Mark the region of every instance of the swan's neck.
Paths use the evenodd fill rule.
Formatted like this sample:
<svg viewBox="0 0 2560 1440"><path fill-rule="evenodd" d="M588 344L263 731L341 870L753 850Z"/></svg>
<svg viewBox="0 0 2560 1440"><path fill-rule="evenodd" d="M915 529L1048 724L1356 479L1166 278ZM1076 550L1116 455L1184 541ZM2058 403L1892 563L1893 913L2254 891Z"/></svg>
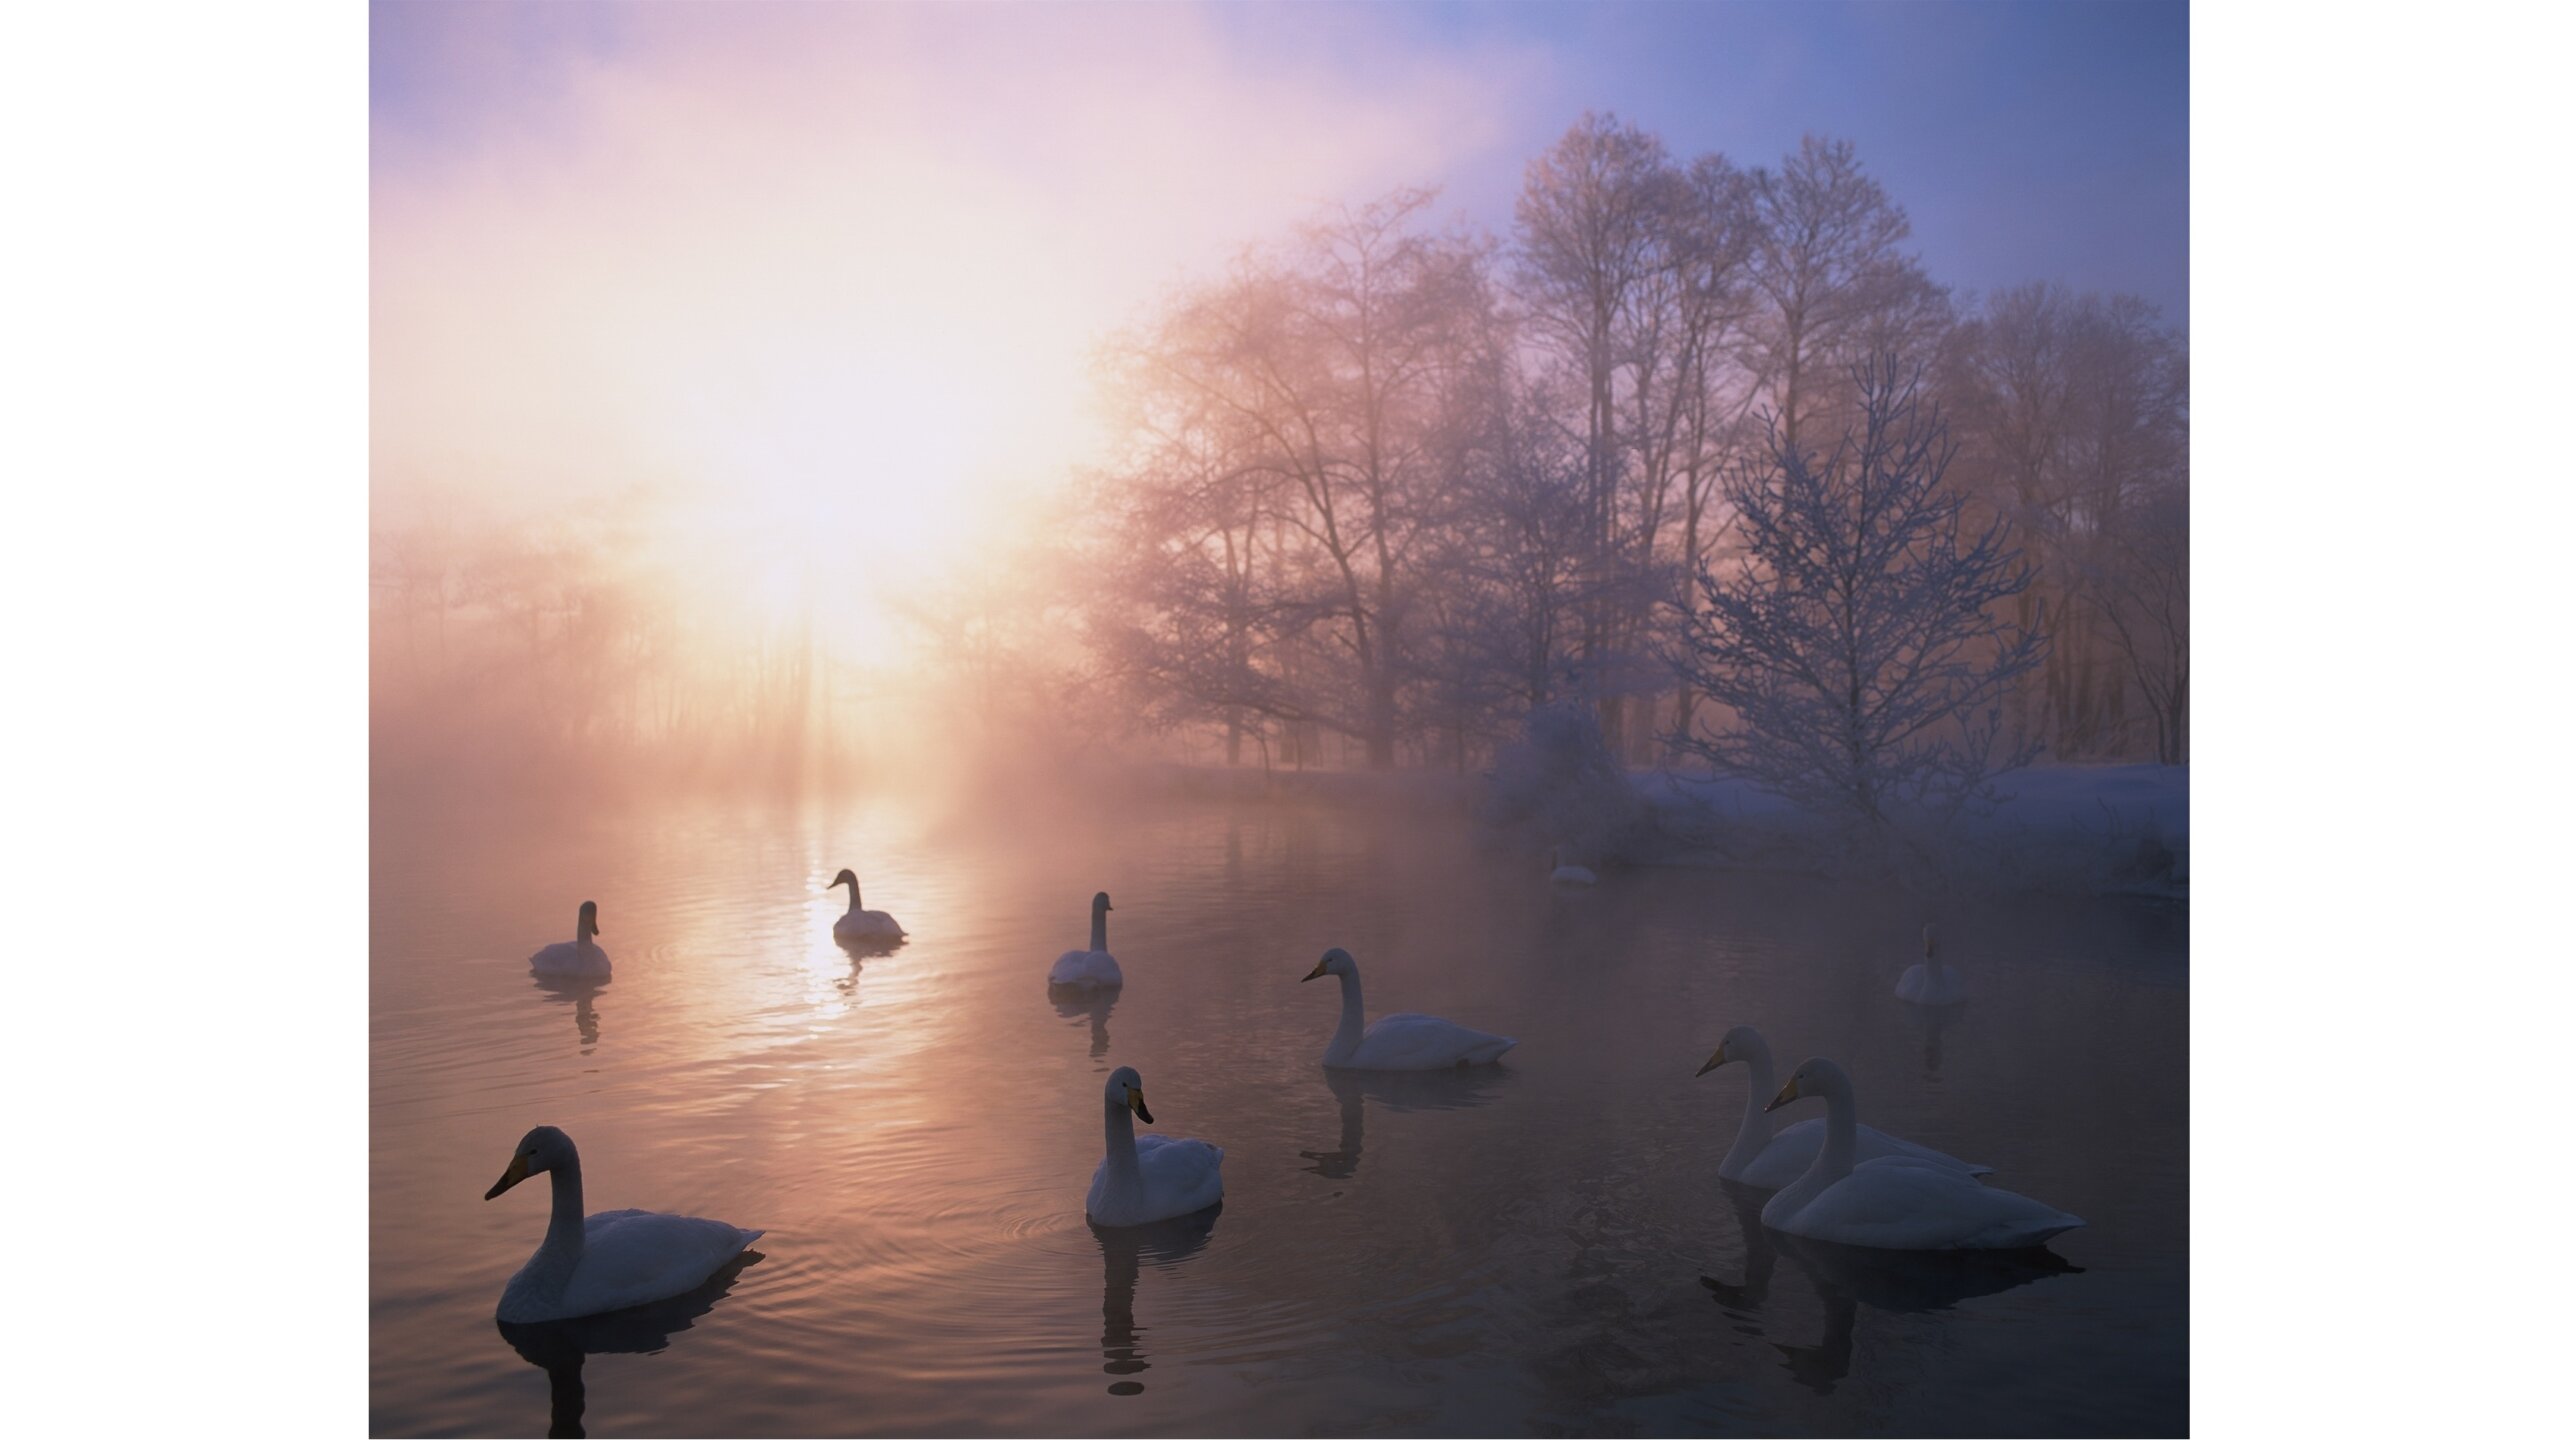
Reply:
<svg viewBox="0 0 2560 1440"><path fill-rule="evenodd" d="M594 922L582 915L579 920L576 943L580 949L592 949L596 930Z"/></svg>
<svg viewBox="0 0 2560 1440"><path fill-rule="evenodd" d="M555 1269L563 1277L573 1271L583 1254L585 1227L581 1166L573 1150L566 1163L552 1168L552 1213L548 1231L529 1268Z"/></svg>
<svg viewBox="0 0 2560 1440"><path fill-rule="evenodd" d="M1107 952L1106 933L1106 910L1097 905L1092 912L1089 950L1096 952Z"/></svg>
<svg viewBox="0 0 2560 1440"><path fill-rule="evenodd" d="M848 916L860 913L862 909L858 881L849 880L847 884L849 892Z"/></svg>
<svg viewBox="0 0 2560 1440"><path fill-rule="evenodd" d="M1339 971L1342 993L1342 1012L1335 1036L1326 1053L1327 1063L1341 1064L1349 1061L1356 1054L1364 1037L1365 1008L1360 978L1356 970Z"/></svg>
<svg viewBox="0 0 2560 1440"><path fill-rule="evenodd" d="M1748 1091L1741 1124L1725 1159L1728 1171L1744 1166L1757 1157L1773 1136L1776 1126L1766 1107L1776 1092L1773 1063L1766 1053L1749 1056L1746 1060L1748 1075Z"/></svg>
<svg viewBox="0 0 2560 1440"><path fill-rule="evenodd" d="M1137 1197L1142 1188L1132 1113L1126 1105L1105 1099L1105 1195Z"/></svg>
<svg viewBox="0 0 2560 1440"><path fill-rule="evenodd" d="M1858 1127L1853 1097L1845 1092L1828 1096L1823 1145L1807 1174L1818 1181L1817 1189L1825 1187L1850 1173L1856 1162Z"/></svg>

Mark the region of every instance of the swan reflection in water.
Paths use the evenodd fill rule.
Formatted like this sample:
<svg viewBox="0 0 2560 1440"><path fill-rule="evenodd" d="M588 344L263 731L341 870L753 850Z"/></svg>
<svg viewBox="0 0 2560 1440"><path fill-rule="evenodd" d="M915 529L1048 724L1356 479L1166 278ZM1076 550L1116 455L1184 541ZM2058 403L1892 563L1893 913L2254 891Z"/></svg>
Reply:
<svg viewBox="0 0 2560 1440"><path fill-rule="evenodd" d="M674 1334L688 1329L730 1291L740 1271L764 1258L760 1252L749 1248L702 1285L681 1296L599 1315L535 1324L496 1322L500 1333L523 1359L547 1372L551 1389L551 1437L584 1436L585 1389L582 1368L587 1355L603 1353L651 1354L666 1349Z"/></svg>
<svg viewBox="0 0 2560 1440"><path fill-rule="evenodd" d="M1896 1313L1920 1314L1949 1309L1963 1301L1996 1294L2052 1275L2081 1273L2081 1269L2045 1247L1997 1251L1890 1251L1843 1245L1767 1231L1758 1216L1769 1192L1720 1181L1741 1228L1745 1247L1745 1272L1739 1285L1702 1274L1700 1281L1747 1335L1763 1336L1760 1318L1779 1253L1805 1273L1823 1307L1823 1332L1816 1345L1773 1343L1791 1377L1827 1396L1851 1371L1854 1323L1859 1305Z"/></svg>
<svg viewBox="0 0 2560 1440"><path fill-rule="evenodd" d="M1104 1265L1102 1353L1104 1374L1115 1377L1106 1392L1120 1397L1143 1393L1143 1383L1131 1378L1150 1367L1137 1341L1142 1330L1135 1321L1134 1296L1141 1265L1168 1266L1188 1259L1205 1247L1223 1203L1192 1214L1137 1227L1099 1227L1087 1222L1102 1252Z"/></svg>
<svg viewBox="0 0 2560 1440"><path fill-rule="evenodd" d="M1088 1021L1090 1032L1089 1057L1099 1060L1108 1054L1110 1041L1107 1029L1107 1021L1120 993L1116 987L1090 993L1070 987L1049 987L1049 997L1053 1008L1062 1019Z"/></svg>
<svg viewBox="0 0 2560 1440"><path fill-rule="evenodd" d="M1300 1158L1313 1162L1303 1169L1328 1179L1349 1179L1356 1171L1365 1146L1365 1103L1374 1098L1395 1112L1463 1109L1491 1103L1518 1074L1506 1066L1465 1066L1447 1070L1402 1072L1325 1069L1324 1076L1339 1106L1339 1143L1333 1151L1301 1150Z"/></svg>
<svg viewBox="0 0 2560 1440"><path fill-rule="evenodd" d="M1904 1024L1920 1032L1922 1073L1932 1079L1938 1075L1942 1061L1942 1037L1961 1020L1966 1006L1959 1004L1944 1006L1905 1007L1910 1013L1904 1017Z"/></svg>
<svg viewBox="0 0 2560 1440"><path fill-rule="evenodd" d="M535 972L533 978L537 988L543 991L550 1002L574 1004L576 1025L581 1039L581 1054L592 1054L600 1040L600 1028L595 1003L596 996L610 983L609 977L586 977Z"/></svg>

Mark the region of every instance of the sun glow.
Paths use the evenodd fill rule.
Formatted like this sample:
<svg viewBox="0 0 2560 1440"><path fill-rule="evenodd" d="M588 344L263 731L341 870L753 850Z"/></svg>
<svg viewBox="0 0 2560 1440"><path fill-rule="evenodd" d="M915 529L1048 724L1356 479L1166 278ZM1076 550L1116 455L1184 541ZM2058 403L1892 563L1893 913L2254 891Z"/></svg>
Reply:
<svg viewBox="0 0 2560 1440"><path fill-rule="evenodd" d="M480 8L401 12L412 96L377 82L373 211L373 483L377 504L450 494L505 526L603 513L689 622L755 645L811 631L816 649L886 680L911 671L921 638L901 612L1007 550L1100 446L1090 370L1093 348L1178 280L1304 217L1309 205L1441 170L1451 149L1497 139L1482 120L1502 67L1450 65L1389 102L1314 68L1240 54L1206 11L1041 10L646 6L589 10L596 36L530 40Z"/></svg>

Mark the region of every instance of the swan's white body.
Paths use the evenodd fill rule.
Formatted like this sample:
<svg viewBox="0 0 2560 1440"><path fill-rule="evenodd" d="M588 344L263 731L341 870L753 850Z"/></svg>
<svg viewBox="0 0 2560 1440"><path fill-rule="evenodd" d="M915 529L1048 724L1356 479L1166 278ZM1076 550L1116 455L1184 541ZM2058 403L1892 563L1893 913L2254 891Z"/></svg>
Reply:
<svg viewBox="0 0 2560 1440"><path fill-rule="evenodd" d="M1562 864L1560 850L1551 852L1551 867L1550 882L1555 884L1588 886L1597 884L1597 876L1593 871L1583 866Z"/></svg>
<svg viewBox="0 0 2560 1440"><path fill-rule="evenodd" d="M593 940L599 932L594 901L583 902L580 910L577 937L573 942L556 943L545 947L530 957L531 968L536 974L584 978L609 978L611 974L610 958Z"/></svg>
<svg viewBox="0 0 2560 1440"><path fill-rule="evenodd" d="M1899 1154L1857 1161L1854 1104L1845 1070L1830 1061L1808 1061L1773 1103L1782 1104L1801 1095L1818 1095L1828 1100L1823 1146L1806 1172L1771 1198L1761 1213L1765 1226L1783 1233L1840 1244L1890 1250L1995 1250L2033 1247L2087 1222L2020 1194L1984 1186L1961 1172Z"/></svg>
<svg viewBox="0 0 2560 1440"><path fill-rule="evenodd" d="M1106 1082L1104 1122L1105 1154L1093 1177L1085 1206L1092 1224L1105 1227L1139 1226L1198 1212L1223 1200L1222 1148L1199 1139L1173 1139L1154 1134L1135 1136L1132 1115L1149 1120L1137 1071L1125 1066L1115 1070Z"/></svg>
<svg viewBox="0 0 2560 1440"><path fill-rule="evenodd" d="M1928 927L1924 927L1924 961L1906 969L1895 987L1897 997L1908 1002L1924 1005L1950 1005L1961 1003L1966 997L1963 979L1953 968L1943 964L1936 958L1933 935Z"/></svg>
<svg viewBox="0 0 2560 1440"><path fill-rule="evenodd" d="M507 1284L498 1305L497 1319L512 1323L535 1323L598 1314L680 1295L698 1287L763 1234L713 1220L628 1209L583 1215L582 1178L576 1151L564 1133L546 1125L528 1133L506 1176L488 1193L491 1199L529 1174L547 1170L552 1174L552 1219L542 1244Z"/></svg>
<svg viewBox="0 0 2560 1440"><path fill-rule="evenodd" d="M1825 1140L1824 1122L1810 1118L1777 1130L1767 1110L1778 1089L1769 1047L1754 1027L1746 1025L1732 1029L1699 1074L1738 1060L1747 1065L1748 1099L1740 1127L1717 1172L1722 1179L1758 1188L1778 1190L1809 1170ZM1976 1165L1861 1124L1855 1126L1855 1162L1897 1155L1971 1178L1992 1173L1991 1167Z"/></svg>
<svg viewBox="0 0 2560 1440"><path fill-rule="evenodd" d="M827 888L842 884L849 887L849 911L834 922L833 933L839 941L890 941L904 938L906 933L887 912L861 909L861 894L858 881L849 870L842 870Z"/></svg>
<svg viewBox="0 0 2560 1440"><path fill-rule="evenodd" d="M1053 964L1046 980L1051 987L1089 992L1122 987L1123 979L1117 960L1107 951L1106 915L1112 907L1107 893L1096 893L1093 903L1089 949L1064 952Z"/></svg>
<svg viewBox="0 0 2560 1440"><path fill-rule="evenodd" d="M1437 1017L1407 1013L1389 1014L1363 1028L1364 1000L1358 967L1346 950L1329 950L1306 980L1329 974L1341 979L1343 1014L1334 1037L1324 1053L1323 1065L1333 1068L1387 1071L1421 1071L1493 1063L1518 1043L1514 1038L1475 1030Z"/></svg>

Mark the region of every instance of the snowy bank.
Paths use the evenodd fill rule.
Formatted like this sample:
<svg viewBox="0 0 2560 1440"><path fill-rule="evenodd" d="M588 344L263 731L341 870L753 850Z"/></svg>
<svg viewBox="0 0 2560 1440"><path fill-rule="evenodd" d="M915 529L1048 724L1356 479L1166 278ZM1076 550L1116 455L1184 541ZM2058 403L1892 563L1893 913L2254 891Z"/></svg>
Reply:
<svg viewBox="0 0 2560 1440"><path fill-rule="evenodd" d="M2011 772L1994 783L1996 803L1926 837L1927 847L1950 880L1995 890L2136 895L2184 901L2188 893L2188 769L2182 766L2140 765L2047 765ZM1708 779L1679 772L1655 772L1631 776L1654 821L1650 839L1622 857L1632 863L1830 870L1838 867L1837 849L1815 819L1784 798L1748 781Z"/></svg>

